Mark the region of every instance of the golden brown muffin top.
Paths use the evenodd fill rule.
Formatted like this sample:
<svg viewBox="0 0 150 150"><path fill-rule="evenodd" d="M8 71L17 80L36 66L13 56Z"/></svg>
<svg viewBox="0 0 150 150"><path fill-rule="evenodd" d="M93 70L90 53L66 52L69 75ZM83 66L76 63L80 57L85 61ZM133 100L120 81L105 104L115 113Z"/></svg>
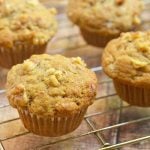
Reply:
<svg viewBox="0 0 150 150"><path fill-rule="evenodd" d="M97 80L95 75L92 71L87 68L85 64L80 57L74 58L67 58L63 56L59 55L54 55L52 56L45 54L41 55L33 55L30 59L26 60L23 64L19 64L15 66L9 71L7 79L7 93L10 104L14 107L18 106L27 108L31 112L41 115L65 115L76 112L90 105L93 101L96 94L96 86Z"/></svg>
<svg viewBox="0 0 150 150"><path fill-rule="evenodd" d="M103 58L103 66L105 73L111 77L111 78L120 80L126 83L132 84L136 86L150 87L150 32L132 32L130 33L124 33L117 39L112 40L107 46L104 51Z"/></svg>
<svg viewBox="0 0 150 150"><path fill-rule="evenodd" d="M139 17L141 12L143 9L143 2L140 0L70 0L68 6L68 15L71 20L82 28L82 27L93 31L100 32L104 34L110 33L111 34L118 34L122 31L127 31L132 29L133 27L141 22Z"/></svg>
<svg viewBox="0 0 150 150"><path fill-rule="evenodd" d="M44 44L53 37L57 29L57 23L55 17L56 11L54 8L50 9L46 9L38 0L1 0L0 3L0 45L3 46L8 47L12 47L14 43L15 42L20 41L24 42L26 41L36 45L37 44Z"/></svg>

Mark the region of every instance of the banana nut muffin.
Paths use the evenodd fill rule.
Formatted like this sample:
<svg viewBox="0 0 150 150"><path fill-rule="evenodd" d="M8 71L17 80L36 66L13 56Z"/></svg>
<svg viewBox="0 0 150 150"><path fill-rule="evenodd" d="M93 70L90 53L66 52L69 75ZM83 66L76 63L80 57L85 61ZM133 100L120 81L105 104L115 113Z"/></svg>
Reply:
<svg viewBox="0 0 150 150"><path fill-rule="evenodd" d="M1 0L0 3L0 65L4 67L9 68L13 65L23 62L23 60L28 58L29 57L33 54L37 54L42 53L45 51L48 41L52 39L52 38L56 32L57 28L57 23L55 17L56 11L54 8L50 9L46 9L38 0Z"/></svg>
<svg viewBox="0 0 150 150"><path fill-rule="evenodd" d="M106 45L108 41L120 35L121 32L125 32L131 30L135 28L135 26L139 25L141 21L140 18L140 14L143 9L143 2L140 0L79 0L73 1L75 0L70 0L68 6L68 15L71 20L80 27L82 35L88 43L97 46L102 46L102 47Z"/></svg>
<svg viewBox="0 0 150 150"><path fill-rule="evenodd" d="M92 104L96 94L96 86L97 80L95 74L91 70L87 69L85 63L79 57L75 58L67 58L60 55L56 55L52 56L45 54L41 55L33 55L30 59L26 60L23 64L19 64L13 67L8 74L7 81L7 93L9 101L12 106L17 108L23 121L25 126L28 130L40 135L52 136L56 136L64 134L70 132L78 127L82 120L88 106ZM38 126L31 130L31 124L27 120L32 114L43 119L37 120L32 119L33 123L38 122L44 122L46 118L49 120L41 132L38 130ZM62 123L59 130L54 129ZM24 111L29 113L26 117ZM48 127L53 124L53 128ZM50 121L51 118L55 118L54 120ZM61 119L60 123L57 119ZM67 123L66 124L65 119L67 119Z"/></svg>
<svg viewBox="0 0 150 150"><path fill-rule="evenodd" d="M117 39L111 41L107 46L104 51L103 58L103 66L105 73L113 79L118 95L124 100L133 105L149 107L150 105L150 96L149 98L150 90L150 33L149 31L147 32L138 32L124 33Z"/></svg>

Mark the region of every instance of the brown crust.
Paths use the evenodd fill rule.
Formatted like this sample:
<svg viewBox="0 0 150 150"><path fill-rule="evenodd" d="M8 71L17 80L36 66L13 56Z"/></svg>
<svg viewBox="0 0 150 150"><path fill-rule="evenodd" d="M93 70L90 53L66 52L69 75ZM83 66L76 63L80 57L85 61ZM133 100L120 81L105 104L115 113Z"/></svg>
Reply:
<svg viewBox="0 0 150 150"><path fill-rule="evenodd" d="M140 17L139 19L142 9L143 11L143 2L140 0L113 0L70 0L68 6L68 15L69 17L73 22L81 27L94 32L98 32L104 35L105 34L109 34L114 35L118 34L122 31L127 31L131 30L138 24L140 24Z"/></svg>
<svg viewBox="0 0 150 150"><path fill-rule="evenodd" d="M42 45L46 43L53 37L56 32L57 28L57 23L55 18L56 10L54 9L47 10L38 0L3 0L0 4L0 46L11 48L15 42L21 42L21 41L36 45Z"/></svg>
<svg viewBox="0 0 150 150"><path fill-rule="evenodd" d="M128 84L136 86L145 87L150 88L150 32L133 32L129 33L126 33L122 34L119 38L111 41L106 47L103 54L103 66L105 73L111 77L111 78L116 79L125 83Z"/></svg>
<svg viewBox="0 0 150 150"><path fill-rule="evenodd" d="M96 86L97 80L95 75L91 70L87 69L85 63L79 58L67 58L60 55L56 55L52 56L45 54L41 55L36 55L32 56L28 61L27 59L24 63L15 66L9 71L7 79L7 93L10 104L14 107L24 107L30 111L30 112L35 113L41 115L53 115L57 116L64 115L69 115L78 111L92 104L93 101L96 94Z"/></svg>

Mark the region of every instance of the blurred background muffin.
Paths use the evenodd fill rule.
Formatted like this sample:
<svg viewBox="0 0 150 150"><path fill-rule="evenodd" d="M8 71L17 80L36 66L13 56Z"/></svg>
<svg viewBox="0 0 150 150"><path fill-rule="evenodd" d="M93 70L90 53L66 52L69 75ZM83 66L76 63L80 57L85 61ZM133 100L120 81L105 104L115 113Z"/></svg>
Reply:
<svg viewBox="0 0 150 150"><path fill-rule="evenodd" d="M121 32L125 32L127 31L134 30L136 26L137 26L141 23L140 16L141 13L143 9L143 2L140 0L69 0L68 9L68 15L72 22L78 25L79 26L84 39L90 44L96 46L100 47L104 47L107 43L110 40L119 36Z"/></svg>
<svg viewBox="0 0 150 150"><path fill-rule="evenodd" d="M40 54L45 52L47 43L50 41L55 34L57 29L57 23L55 18L56 10L54 9L47 10L42 4L40 4L38 0L1 0L0 3L0 65L3 67L9 68L14 65L22 62L33 54Z"/></svg>
<svg viewBox="0 0 150 150"><path fill-rule="evenodd" d="M23 64L19 64L15 66L9 71L7 79L7 93L10 104L17 109L23 122L25 127L30 131L36 134L46 136L58 136L66 134L76 129L80 124L89 105L91 105L95 99L97 83L96 75L89 69L87 69L86 64L82 61L80 57L74 58L67 58L63 56L59 55L54 55L52 56L45 54L41 55L33 55L30 59L26 60Z"/></svg>
<svg viewBox="0 0 150 150"><path fill-rule="evenodd" d="M103 54L103 66L105 73L113 79L116 90L119 96L130 104L133 105L145 107L150 107L150 96L149 98L150 92L150 32L128 32L130 33L125 33L121 35L118 39L112 40L106 47Z"/></svg>

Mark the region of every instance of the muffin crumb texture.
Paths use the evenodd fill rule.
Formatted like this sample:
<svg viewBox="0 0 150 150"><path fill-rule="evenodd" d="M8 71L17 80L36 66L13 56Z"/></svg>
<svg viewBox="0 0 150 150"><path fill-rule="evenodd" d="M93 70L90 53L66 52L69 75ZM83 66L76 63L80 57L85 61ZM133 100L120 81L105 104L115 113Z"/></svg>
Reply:
<svg viewBox="0 0 150 150"><path fill-rule="evenodd" d="M118 79L138 86L139 85L144 87L150 87L150 32L132 32L130 33L124 33L117 39L113 40L109 43L105 49L103 56L103 64L104 70L108 75L114 79Z"/></svg>
<svg viewBox="0 0 150 150"><path fill-rule="evenodd" d="M116 0L116 2L119 6L120 5L124 3L124 0Z"/></svg>
<svg viewBox="0 0 150 150"><path fill-rule="evenodd" d="M79 0L73 1L75 0L71 0L69 1L68 10L68 15L71 20L82 28L95 32L103 33L103 35L111 34L113 35L120 34L121 31L127 31L132 30L135 26L140 24L141 22L140 15L143 9L144 5L144 3L140 0Z"/></svg>
<svg viewBox="0 0 150 150"><path fill-rule="evenodd" d="M57 23L55 18L56 12L55 8L47 9L37 0L3 0L1 1L0 2L0 35L1 33L0 40L0 46L10 47L9 48L13 47L14 42L20 41L21 42L28 42L35 45L44 44L53 37L56 32L57 28Z"/></svg>
<svg viewBox="0 0 150 150"><path fill-rule="evenodd" d="M85 63L79 57L75 58L67 58L60 55L56 55L52 56L45 54L41 55L33 55L30 59L26 60L23 64L19 64L13 67L8 74L7 81L7 94L11 105L15 107L23 107L27 108L31 112L41 115L68 115L88 106L92 103L96 94L96 86L97 80L95 75L91 70L87 69Z"/></svg>

